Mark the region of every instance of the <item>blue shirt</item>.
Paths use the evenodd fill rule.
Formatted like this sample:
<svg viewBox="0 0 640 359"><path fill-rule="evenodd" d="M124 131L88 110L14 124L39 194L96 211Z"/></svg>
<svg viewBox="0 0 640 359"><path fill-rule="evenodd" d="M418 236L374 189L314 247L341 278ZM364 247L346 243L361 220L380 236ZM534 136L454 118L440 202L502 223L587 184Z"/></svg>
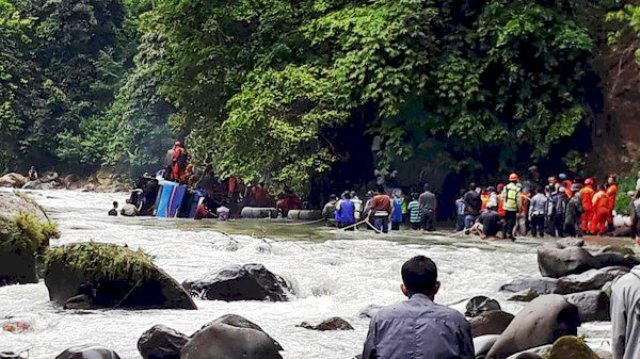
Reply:
<svg viewBox="0 0 640 359"><path fill-rule="evenodd" d="M392 218L391 218L393 223L400 223L403 221L402 210L402 204L403 200L400 198L395 198L393 201L392 206L393 204Z"/></svg>
<svg viewBox="0 0 640 359"><path fill-rule="evenodd" d="M336 221L342 224L350 225L355 223L355 206L353 202L349 199L343 199L339 205L339 209L336 211L335 216Z"/></svg>
<svg viewBox="0 0 640 359"><path fill-rule="evenodd" d="M406 301L382 309L374 315L370 323L369 332L364 347L362 359L372 359L376 358L387 359L473 359L475 355L470 325L461 313L448 307L436 304L424 294L416 294Z"/></svg>

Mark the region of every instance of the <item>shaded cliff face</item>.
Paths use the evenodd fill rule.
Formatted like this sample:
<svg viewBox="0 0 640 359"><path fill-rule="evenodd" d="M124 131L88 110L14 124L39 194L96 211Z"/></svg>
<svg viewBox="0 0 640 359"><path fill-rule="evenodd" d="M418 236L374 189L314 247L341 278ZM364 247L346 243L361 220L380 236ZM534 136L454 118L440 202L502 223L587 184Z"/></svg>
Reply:
<svg viewBox="0 0 640 359"><path fill-rule="evenodd" d="M640 43L635 37L630 36L621 40L617 47L607 52L600 61L599 67L601 71L603 92L605 96L604 112L598 116L592 134L593 150L587 163L587 171L603 175L611 172L620 173L628 171L634 163L640 160L640 65L637 60L635 53L639 49Z"/></svg>

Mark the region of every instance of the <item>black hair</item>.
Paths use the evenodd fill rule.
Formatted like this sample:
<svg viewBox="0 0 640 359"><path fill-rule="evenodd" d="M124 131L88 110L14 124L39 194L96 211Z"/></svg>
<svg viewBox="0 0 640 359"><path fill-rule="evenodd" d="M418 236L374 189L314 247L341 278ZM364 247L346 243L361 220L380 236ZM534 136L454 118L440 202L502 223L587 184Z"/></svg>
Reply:
<svg viewBox="0 0 640 359"><path fill-rule="evenodd" d="M346 199L351 199L351 195L347 192L342 196Z"/></svg>
<svg viewBox="0 0 640 359"><path fill-rule="evenodd" d="M430 187L428 183L425 183L423 187L424 192L425 191L428 191Z"/></svg>
<svg viewBox="0 0 640 359"><path fill-rule="evenodd" d="M435 263L431 259L424 256L416 256L404 263L401 270L401 274L404 285L409 293L410 295L418 293L425 293L433 289L437 281L437 268Z"/></svg>
<svg viewBox="0 0 640 359"><path fill-rule="evenodd" d="M475 182L471 182L469 185L469 189L473 191L474 190L476 189L476 184Z"/></svg>
<svg viewBox="0 0 640 359"><path fill-rule="evenodd" d="M118 206L119 205L117 201L113 201L113 205L116 209Z"/></svg>

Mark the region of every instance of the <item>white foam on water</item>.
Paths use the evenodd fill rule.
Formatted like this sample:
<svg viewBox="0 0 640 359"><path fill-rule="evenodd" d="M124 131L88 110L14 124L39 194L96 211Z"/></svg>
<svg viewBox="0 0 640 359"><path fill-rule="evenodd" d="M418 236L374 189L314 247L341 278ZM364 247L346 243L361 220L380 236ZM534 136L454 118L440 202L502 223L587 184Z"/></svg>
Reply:
<svg viewBox="0 0 640 359"><path fill-rule="evenodd" d="M53 241L52 245L91 241L129 245L133 249L141 248L155 257L155 263L180 282L190 278L197 278L230 264L262 263L270 270L290 280L296 290L296 295L291 301L282 303L258 302L227 302L195 300L199 310L96 311L83 313L63 311L49 302L45 283L0 288L0 316L28 317L35 329L19 335L0 331L0 351L30 349L30 358L41 359L53 358L67 348L74 345L94 343L113 349L123 358L139 358L136 343L141 334L155 324L163 324L190 335L202 326L222 315L232 313L241 315L257 323L283 345L285 358L351 358L361 351L368 327L368 319L359 318L358 313L370 304L387 305L404 299L399 290L401 264L410 257L421 254L431 257L438 264L442 288L435 301L442 303L454 303L478 294L498 298L505 310L515 313L522 308L522 304L506 301L506 295L498 292L499 286L517 277L538 275L534 246L508 243L490 244L462 239L427 237L422 241L403 244L388 240L368 239L366 235L355 235L327 241L309 241L255 238L247 235L229 235L199 226L190 227L194 220L167 220L151 218L113 218L106 215L114 199L124 203L125 194L102 194L60 191L36 192L31 195L49 211L61 228L62 238ZM303 321L315 323L334 316L340 316L353 324L355 331L317 332L295 327ZM603 344L610 328L608 324L589 325L587 332L596 335L588 340ZM465 300L453 307L463 311Z"/></svg>

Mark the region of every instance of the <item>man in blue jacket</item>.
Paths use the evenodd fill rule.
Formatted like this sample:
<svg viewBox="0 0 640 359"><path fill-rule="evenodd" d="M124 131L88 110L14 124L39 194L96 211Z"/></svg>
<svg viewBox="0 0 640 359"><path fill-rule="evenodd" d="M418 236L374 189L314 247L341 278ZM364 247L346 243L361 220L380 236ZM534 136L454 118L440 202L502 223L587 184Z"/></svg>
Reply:
<svg viewBox="0 0 640 359"><path fill-rule="evenodd" d="M408 300L382 309L374 315L370 323L369 332L364 347L362 359L454 359L474 359L474 346L471 334L470 325L461 313L453 309L433 303L440 286L437 280L437 269L435 263L429 258L422 256L417 256L404 263L401 270L402 280L401 290Z"/></svg>

